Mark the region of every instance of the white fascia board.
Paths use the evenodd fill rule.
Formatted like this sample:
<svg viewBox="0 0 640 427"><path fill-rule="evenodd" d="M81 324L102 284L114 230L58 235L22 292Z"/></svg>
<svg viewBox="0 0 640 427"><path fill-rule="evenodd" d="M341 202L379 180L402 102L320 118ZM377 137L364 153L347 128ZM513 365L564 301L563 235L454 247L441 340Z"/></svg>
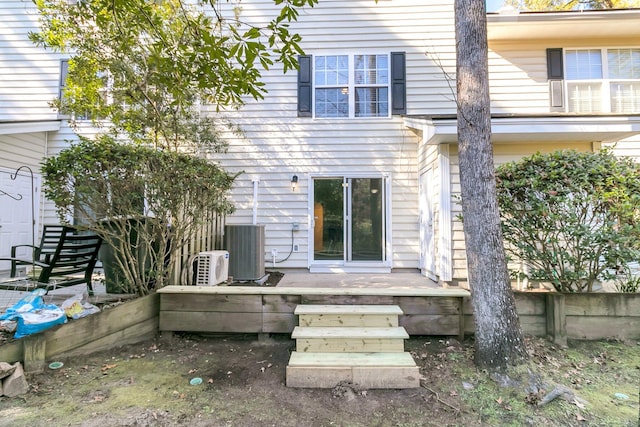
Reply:
<svg viewBox="0 0 640 427"><path fill-rule="evenodd" d="M632 136L640 134L640 116L591 116L569 117L518 117L492 118L492 142L508 142L512 143L523 142L607 142L617 141ZM423 131L423 144L432 144L453 143L457 142L457 124L455 119L439 119L405 118L405 126Z"/></svg>
<svg viewBox="0 0 640 427"><path fill-rule="evenodd" d="M61 125L59 120L54 121L36 121L14 122L0 122L0 135L19 134L41 132L59 131Z"/></svg>
<svg viewBox="0 0 640 427"><path fill-rule="evenodd" d="M529 42L552 39L564 40L620 38L631 40L640 36L640 27L637 23L640 19L640 9L567 11L555 12L523 12L505 11L505 13L491 13L487 15L487 36L489 44L500 42L511 43L515 41Z"/></svg>

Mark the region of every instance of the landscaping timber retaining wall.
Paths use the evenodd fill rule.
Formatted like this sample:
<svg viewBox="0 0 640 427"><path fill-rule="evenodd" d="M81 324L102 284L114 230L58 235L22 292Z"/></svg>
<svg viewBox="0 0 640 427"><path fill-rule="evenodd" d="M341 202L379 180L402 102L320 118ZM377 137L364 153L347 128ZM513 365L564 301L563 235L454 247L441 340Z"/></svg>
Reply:
<svg viewBox="0 0 640 427"><path fill-rule="evenodd" d="M516 306L523 332L530 335L546 337L558 344L565 345L568 339L594 340L605 339L635 340L640 339L640 293L582 293L566 294L551 292L515 292ZM465 334L472 334L474 330L472 308L470 300L465 300L464 308L465 326Z"/></svg>
<svg viewBox="0 0 640 427"><path fill-rule="evenodd" d="M160 331L208 332L217 333L290 333L298 322L293 310L299 304L398 304L405 314L399 320L410 335L444 335L460 337L462 333L473 334L473 312L468 292L454 289L436 289L426 290L314 288L240 287L194 287L168 286L153 294L19 340L0 345L0 360L11 363L22 360L28 373L43 370L46 361L67 358L151 339ZM566 339L611 339L640 340L640 294L599 293L587 294L564 294L541 292L516 292L515 297L521 325L525 334L548 337L558 344L566 344Z"/></svg>
<svg viewBox="0 0 640 427"><path fill-rule="evenodd" d="M169 286L161 290L159 331L180 331L226 333L290 333L298 322L293 312L297 304L398 304L404 313L399 319L410 335L439 335L460 337L462 333L470 335L474 332L472 305L467 291L452 289L368 289L320 288L176 287ZM524 333L548 338L559 344L566 344L566 339L640 339L640 294L601 293L581 294L562 294L550 292L515 292L516 306Z"/></svg>
<svg viewBox="0 0 640 427"><path fill-rule="evenodd" d="M158 330L159 295L154 294L136 299L77 320L72 320L65 324L56 326L41 333L26 337L0 346L0 361L12 363L18 361L23 362L26 372L38 372L44 369L45 361L57 358L67 358L79 355L91 353L127 344L138 342L155 337Z"/></svg>
<svg viewBox="0 0 640 427"><path fill-rule="evenodd" d="M392 304L400 306L404 313L398 320L410 335L445 335L462 336L464 323L462 307L464 298L470 296L466 290L437 288L433 289L344 288L244 287L188 287L168 286L160 290L160 331L181 331L223 333L291 333L298 322L293 310L299 304Z"/></svg>

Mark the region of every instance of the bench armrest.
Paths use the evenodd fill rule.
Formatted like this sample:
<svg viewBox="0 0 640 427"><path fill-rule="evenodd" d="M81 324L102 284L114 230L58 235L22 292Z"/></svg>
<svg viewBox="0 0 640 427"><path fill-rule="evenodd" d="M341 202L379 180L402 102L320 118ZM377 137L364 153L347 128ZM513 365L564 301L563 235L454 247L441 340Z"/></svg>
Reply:
<svg viewBox="0 0 640 427"><path fill-rule="evenodd" d="M16 252L17 248L23 247L27 247L32 248L34 254L35 254L39 253L40 249L38 246L31 245L27 244L21 244L23 245L19 245L11 246L11 257L14 258L16 257Z"/></svg>

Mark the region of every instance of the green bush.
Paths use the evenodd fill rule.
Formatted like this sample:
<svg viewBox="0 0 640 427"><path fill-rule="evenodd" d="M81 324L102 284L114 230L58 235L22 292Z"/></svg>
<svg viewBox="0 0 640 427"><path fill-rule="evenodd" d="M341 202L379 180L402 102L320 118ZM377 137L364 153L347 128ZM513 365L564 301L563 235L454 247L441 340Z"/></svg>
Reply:
<svg viewBox="0 0 640 427"><path fill-rule="evenodd" d="M97 232L112 250L116 269L122 279L125 290L144 295L152 288L164 286L169 266L177 259L182 248L213 213L225 214L233 209L226 196L235 178L205 159L175 152L163 151L135 144L122 144L106 135L99 135L96 140L81 138L81 142L61 151L57 156L45 159L42 168L46 196L55 203L60 218L63 223L75 219L76 226Z"/></svg>
<svg viewBox="0 0 640 427"><path fill-rule="evenodd" d="M524 261L529 267L527 274L528 279L551 283L560 292L591 292L596 281L612 279L612 272L638 259L640 230L640 167L629 159L615 157L609 149L594 153L566 150L547 154L536 154L518 161L505 164L497 168L496 178L506 251L511 256Z"/></svg>

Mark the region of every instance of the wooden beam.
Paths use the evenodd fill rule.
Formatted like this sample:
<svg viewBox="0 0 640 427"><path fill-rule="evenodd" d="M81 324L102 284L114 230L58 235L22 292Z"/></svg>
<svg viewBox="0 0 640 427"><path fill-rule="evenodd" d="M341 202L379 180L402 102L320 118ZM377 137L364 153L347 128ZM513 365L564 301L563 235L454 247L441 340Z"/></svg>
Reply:
<svg viewBox="0 0 640 427"><path fill-rule="evenodd" d="M547 335L551 341L561 346L566 346L567 344L566 322L565 309L565 295L560 293L548 293L546 296L546 315Z"/></svg>
<svg viewBox="0 0 640 427"><path fill-rule="evenodd" d="M44 333L37 333L39 334L30 335L23 338L24 344L24 351L23 364L25 373L40 373L44 371L46 363L46 350L47 340Z"/></svg>

